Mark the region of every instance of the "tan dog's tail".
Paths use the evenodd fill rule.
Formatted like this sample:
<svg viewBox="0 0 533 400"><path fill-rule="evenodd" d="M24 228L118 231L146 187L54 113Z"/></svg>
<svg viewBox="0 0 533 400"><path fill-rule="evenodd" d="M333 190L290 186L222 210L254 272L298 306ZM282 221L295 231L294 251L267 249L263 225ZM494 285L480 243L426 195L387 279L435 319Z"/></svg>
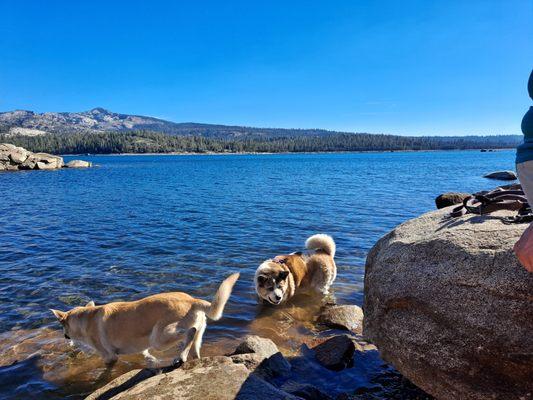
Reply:
<svg viewBox="0 0 533 400"><path fill-rule="evenodd" d="M238 279L240 275L239 273L234 273L224 280L219 287L212 302L205 308L205 312L208 317L212 320L219 320L222 316L223 311L226 304L231 294L234 285Z"/></svg>
<svg viewBox="0 0 533 400"><path fill-rule="evenodd" d="M324 234L315 234L307 239L305 245L308 250L312 250L314 251L319 250L323 251L329 255L333 258L335 255L336 249L336 245L332 237L328 235Z"/></svg>

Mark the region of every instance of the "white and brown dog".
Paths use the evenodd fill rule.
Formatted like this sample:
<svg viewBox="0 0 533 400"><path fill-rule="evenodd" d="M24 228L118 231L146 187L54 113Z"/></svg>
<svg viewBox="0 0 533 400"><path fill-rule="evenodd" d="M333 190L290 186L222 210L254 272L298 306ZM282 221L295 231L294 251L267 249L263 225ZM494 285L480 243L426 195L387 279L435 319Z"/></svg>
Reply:
<svg viewBox="0 0 533 400"><path fill-rule="evenodd" d="M299 252L288 255L281 255L263 262L255 272L255 288L260 299L274 305L278 305L286 301L299 292L316 292L324 295L328 293L330 287L336 277L336 266L334 260L336 246L334 241L330 236L323 234L317 234L308 238L305 245L308 250L313 251L313 254L306 255Z"/></svg>
<svg viewBox="0 0 533 400"><path fill-rule="evenodd" d="M176 345L181 340L180 354L174 361L173 366L177 367L187 360L189 352L192 348L192 355L199 358L202 339L206 326L206 316L212 320L217 320L221 318L225 305L239 276L236 272L224 280L217 291L212 303L204 300L194 298L186 293L174 292L157 294L136 301L126 302L115 302L97 306L92 301L83 307L77 307L67 312L51 310L63 326L65 338L81 341L97 351L108 365L114 364L120 354L142 353L150 367L160 367L160 361L149 353L150 349L164 351Z"/></svg>

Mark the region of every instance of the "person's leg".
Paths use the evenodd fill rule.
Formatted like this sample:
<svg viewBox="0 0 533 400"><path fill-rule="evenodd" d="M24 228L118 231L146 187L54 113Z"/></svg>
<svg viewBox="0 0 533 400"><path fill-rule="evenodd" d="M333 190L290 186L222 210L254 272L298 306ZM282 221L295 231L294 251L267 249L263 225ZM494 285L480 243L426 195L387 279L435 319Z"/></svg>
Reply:
<svg viewBox="0 0 533 400"><path fill-rule="evenodd" d="M516 255L520 262L529 272L533 272L533 224L529 224L531 225L526 229L517 243L515 244L514 249ZM533 161L528 161L523 163L517 164L517 173L523 190L528 200L529 204L533 206Z"/></svg>

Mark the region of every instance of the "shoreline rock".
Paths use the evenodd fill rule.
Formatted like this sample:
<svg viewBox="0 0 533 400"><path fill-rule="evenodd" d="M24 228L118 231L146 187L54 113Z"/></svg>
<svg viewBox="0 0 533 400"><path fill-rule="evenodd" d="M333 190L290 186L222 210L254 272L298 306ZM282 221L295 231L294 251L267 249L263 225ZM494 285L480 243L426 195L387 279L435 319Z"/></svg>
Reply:
<svg viewBox="0 0 533 400"><path fill-rule="evenodd" d="M527 226L523 224L506 225L491 216L468 215L453 219L446 218L447 210L441 210L428 213L400 225L378 241L367 257L365 280L364 317L365 337L377 346L384 360L391 363L399 372L428 393L438 398L487 399L528 398L533 392L533 309L532 304L533 276L520 266L512 250L514 244ZM502 211L494 214L502 216L512 212Z"/></svg>
<svg viewBox="0 0 533 400"><path fill-rule="evenodd" d="M0 146L0 171L40 170L56 170L64 167L69 168L87 168L92 166L92 163L80 160L73 160L65 165L62 157L44 153L33 153L21 147L19 147L6 143L2 143Z"/></svg>
<svg viewBox="0 0 533 400"><path fill-rule="evenodd" d="M507 170L508 171L497 171L484 175L484 178L500 180L516 180L517 176L515 172Z"/></svg>

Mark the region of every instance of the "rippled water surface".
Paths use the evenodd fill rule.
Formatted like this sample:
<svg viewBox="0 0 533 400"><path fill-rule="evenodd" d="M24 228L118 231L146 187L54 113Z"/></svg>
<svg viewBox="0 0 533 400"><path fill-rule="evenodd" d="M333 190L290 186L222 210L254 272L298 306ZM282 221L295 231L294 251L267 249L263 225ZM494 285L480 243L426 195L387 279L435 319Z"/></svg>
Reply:
<svg viewBox="0 0 533 400"><path fill-rule="evenodd" d="M331 233L337 243L338 277L333 289L337 303L362 305L365 255L376 240L399 223L434 208L434 197L445 191L474 191L494 187L499 183L481 178L484 173L500 169L514 169L514 151L487 152L467 151L462 152L412 152L341 154L172 156L83 156L99 166L93 169L1 173L0 225L0 392L7 398L78 396L102 385L95 382L103 368L99 359L70 348L63 338L48 308L67 309L93 300L98 304L119 300L131 300L162 291L186 291L192 295L208 299L213 295L220 281L231 272L240 271L241 275L221 321L209 325L205 338L205 354L221 354L239 337L251 332L271 337L287 352L295 351L301 343L317 334L313 324L315 308L297 304L278 310L264 310L257 306L252 281L254 270L263 259L282 253L302 250L305 239L315 232ZM140 360L134 356L123 359L114 370L115 375L137 366Z"/></svg>

